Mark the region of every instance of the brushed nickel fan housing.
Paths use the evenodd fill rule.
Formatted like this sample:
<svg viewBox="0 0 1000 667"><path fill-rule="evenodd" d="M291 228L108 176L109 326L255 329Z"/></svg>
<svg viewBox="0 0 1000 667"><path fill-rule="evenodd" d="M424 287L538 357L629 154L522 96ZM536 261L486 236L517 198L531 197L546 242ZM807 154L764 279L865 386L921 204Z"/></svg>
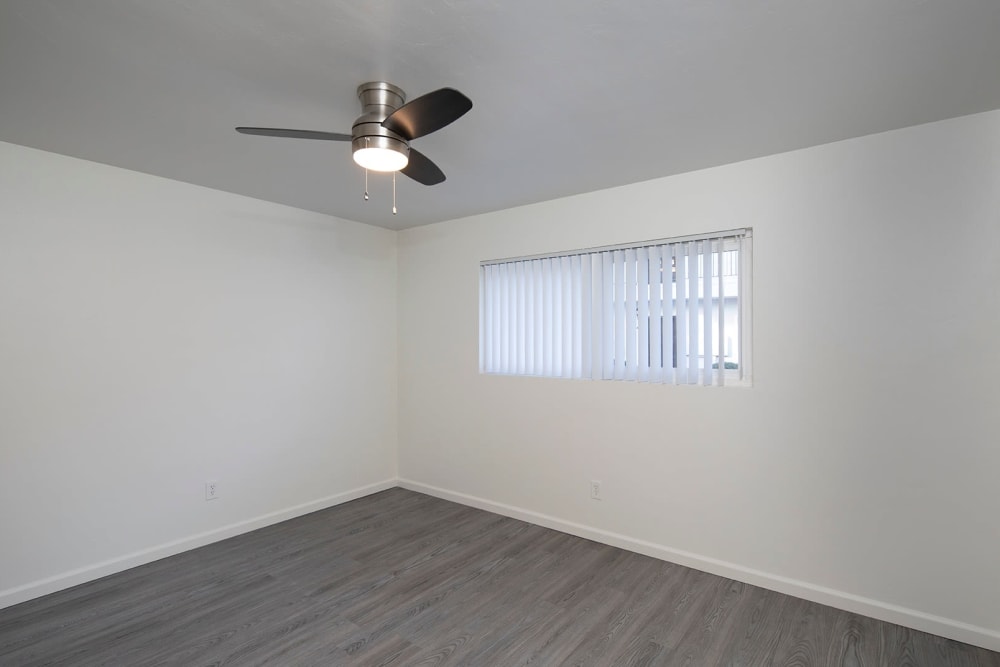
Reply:
<svg viewBox="0 0 1000 667"><path fill-rule="evenodd" d="M368 169L379 171L396 171L406 166L409 160L409 142L402 136L381 125L385 119L405 103L405 93L402 89L387 82L368 82L358 86L357 93L363 112L355 121L352 127L352 152L355 162ZM394 155L384 151L393 151Z"/></svg>

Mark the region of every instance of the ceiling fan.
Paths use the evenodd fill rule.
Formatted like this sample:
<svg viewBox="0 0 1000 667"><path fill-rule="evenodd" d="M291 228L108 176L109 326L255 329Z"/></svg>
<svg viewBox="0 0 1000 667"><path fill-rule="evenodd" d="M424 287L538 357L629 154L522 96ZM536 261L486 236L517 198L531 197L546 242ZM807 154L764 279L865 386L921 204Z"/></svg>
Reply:
<svg viewBox="0 0 1000 667"><path fill-rule="evenodd" d="M398 171L423 185L434 185L445 181L445 175L437 165L410 145L411 141L445 127L459 118L472 108L472 100L453 88L442 88L416 98L405 104L405 92L398 87L386 82L369 82L359 85L357 92L364 113L355 120L350 134L308 130L250 127L235 127L239 133L267 136L351 142L354 162L368 170L386 172Z"/></svg>

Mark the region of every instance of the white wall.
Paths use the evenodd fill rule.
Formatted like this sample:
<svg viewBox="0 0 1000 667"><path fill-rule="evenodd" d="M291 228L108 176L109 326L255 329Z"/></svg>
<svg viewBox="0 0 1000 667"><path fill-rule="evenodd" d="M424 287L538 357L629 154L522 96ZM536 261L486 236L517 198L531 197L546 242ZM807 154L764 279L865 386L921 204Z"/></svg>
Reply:
<svg viewBox="0 0 1000 667"><path fill-rule="evenodd" d="M0 606L392 485L396 476L396 237L392 232L264 202L0 142ZM203 482L218 479L221 498L206 503Z"/></svg>
<svg viewBox="0 0 1000 667"><path fill-rule="evenodd" d="M999 411L996 384L1000 369L1000 112L992 112L402 232L399 239L400 473L405 485L749 581L1000 650ZM697 388L491 376L477 374L478 261L741 227L754 227L754 386L748 389ZM603 481L604 501L589 499L590 479Z"/></svg>

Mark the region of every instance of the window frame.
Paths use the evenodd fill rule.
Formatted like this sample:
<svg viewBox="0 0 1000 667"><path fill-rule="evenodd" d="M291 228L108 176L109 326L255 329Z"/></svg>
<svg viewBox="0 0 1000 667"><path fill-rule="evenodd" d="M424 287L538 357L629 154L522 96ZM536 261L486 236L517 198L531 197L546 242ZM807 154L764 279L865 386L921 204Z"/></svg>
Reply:
<svg viewBox="0 0 1000 667"><path fill-rule="evenodd" d="M752 386L753 228L739 228L724 231L484 261L479 262L479 366L480 374L583 379L616 379L651 383L738 386ZM686 363L682 380L678 378L677 336L671 334L671 372L667 373L664 336L652 336L649 324L644 334L637 323L653 320L652 310L662 309L660 297L639 297L642 287L659 286L663 295L663 278L650 280L653 257L664 267L668 251L672 262L672 285L678 284L677 258L686 257L685 265L705 266L703 254L708 251L713 274L704 280L704 271L689 279L683 269L679 275L688 291L683 309L677 310L680 297L670 294L674 331L678 312L693 314L681 324L689 328L686 340L701 360ZM726 352L732 339L725 339L725 278L726 252L737 251L736 291L738 336L738 369L726 369ZM541 351L544 362L537 373L538 333L526 337L536 339L526 348L522 327L543 326L549 346ZM636 334L616 335L615 324L619 325L636 322ZM720 369L711 368L712 361L704 359L706 346L710 350L717 348ZM579 359L581 344L584 348L583 376L577 368L562 367ZM520 316L519 328L513 335L503 320ZM551 340L558 335L562 358L555 360ZM719 315L707 332L701 324L717 310ZM562 324L573 329L573 318L583 318L575 330L564 335ZM613 258L614 278L608 278L608 258ZM589 264L599 259L604 265L593 264L595 277L592 282ZM601 339L599 350L590 339L591 332ZM501 292L487 294L487 284ZM609 374L609 353L615 360ZM609 284L613 285L615 295L607 292ZM705 304L704 294L714 294ZM664 372L655 371L654 360ZM557 303L562 312L552 311ZM652 340L660 341L658 351Z"/></svg>

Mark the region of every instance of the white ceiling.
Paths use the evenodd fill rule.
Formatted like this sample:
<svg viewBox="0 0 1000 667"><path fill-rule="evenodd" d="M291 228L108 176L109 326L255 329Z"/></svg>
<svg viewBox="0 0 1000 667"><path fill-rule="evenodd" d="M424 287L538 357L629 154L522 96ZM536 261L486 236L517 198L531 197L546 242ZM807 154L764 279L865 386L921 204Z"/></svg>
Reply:
<svg viewBox="0 0 1000 667"><path fill-rule="evenodd" d="M0 0L0 140L16 143L396 229L525 204L960 115L1000 108L1000 0L534 0ZM413 144L446 171L448 181L429 188L399 177L399 215L391 216L391 178L371 176L372 201L362 202L363 172L351 162L349 144L238 135L233 126L252 125L348 132L360 109L355 93L358 83L383 79L402 87L411 98L445 85L459 89L474 101L474 109L452 125Z"/></svg>

